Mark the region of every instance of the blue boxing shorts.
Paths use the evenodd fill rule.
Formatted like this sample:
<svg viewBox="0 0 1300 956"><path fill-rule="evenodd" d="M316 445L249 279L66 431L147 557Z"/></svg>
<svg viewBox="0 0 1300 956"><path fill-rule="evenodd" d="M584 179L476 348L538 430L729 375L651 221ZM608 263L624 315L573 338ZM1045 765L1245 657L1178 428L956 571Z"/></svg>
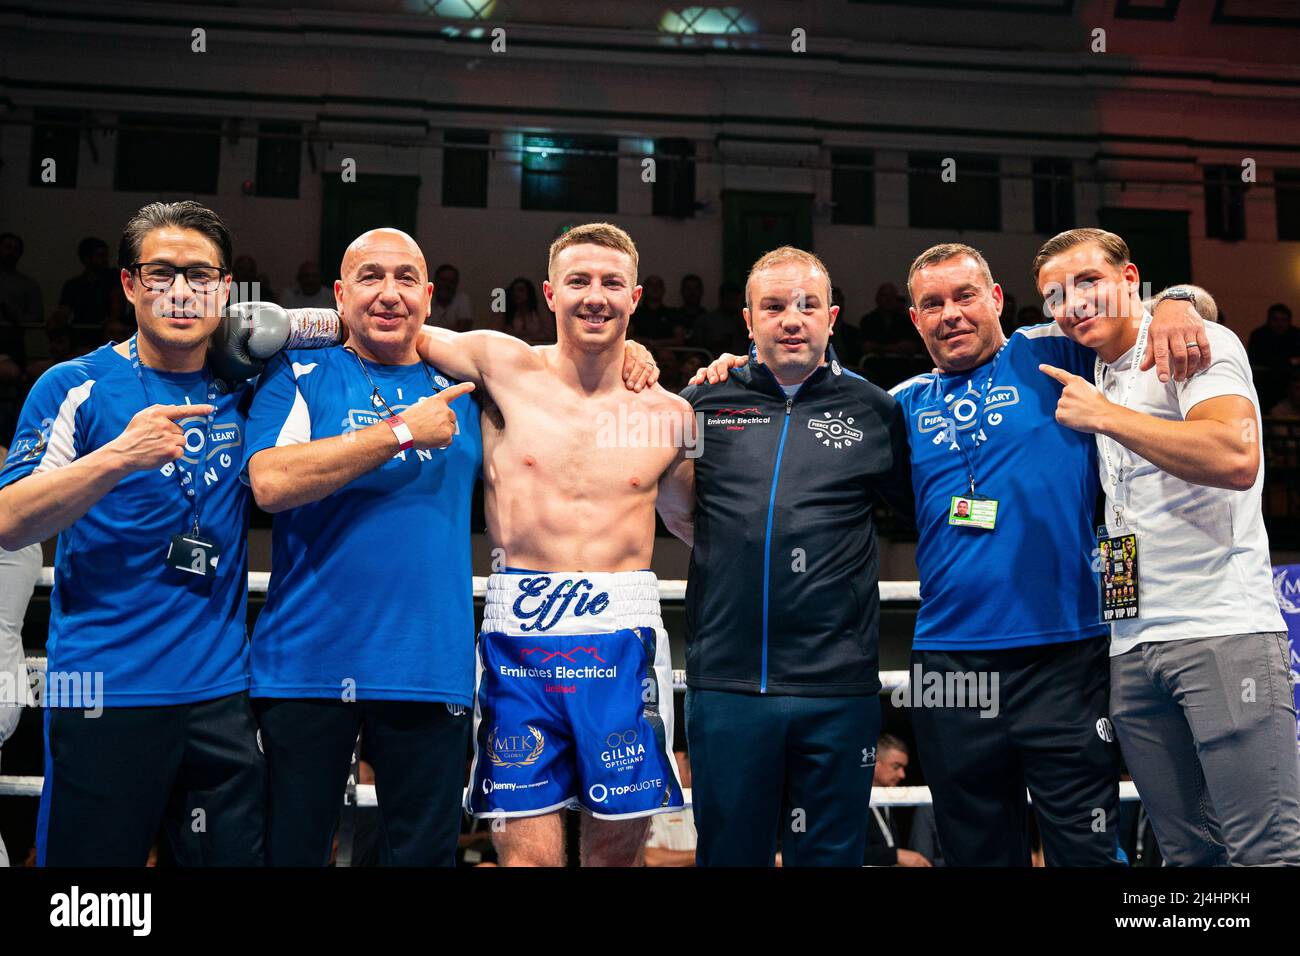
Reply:
<svg viewBox="0 0 1300 956"><path fill-rule="evenodd" d="M477 817L526 817L579 806L601 819L627 819L683 808L683 794L672 752L674 714L668 637L661 622L657 578L649 571L609 573L511 571L490 575L479 638L474 721L474 759L465 807Z"/></svg>

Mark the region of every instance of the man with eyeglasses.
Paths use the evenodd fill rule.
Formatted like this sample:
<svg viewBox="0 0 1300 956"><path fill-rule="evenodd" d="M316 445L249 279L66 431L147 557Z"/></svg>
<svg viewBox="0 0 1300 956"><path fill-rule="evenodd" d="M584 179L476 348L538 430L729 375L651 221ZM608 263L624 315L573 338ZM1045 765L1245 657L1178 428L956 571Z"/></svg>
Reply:
<svg viewBox="0 0 1300 956"><path fill-rule="evenodd" d="M38 862L43 865L144 865L161 820L181 863L255 866L262 862L264 767L249 699L246 618L248 491L238 479L251 387L219 383L208 367L207 350L228 298L231 237L219 216L195 202L147 204L125 225L119 251L121 288L135 308L139 334L52 368L31 388L0 478L0 548L12 550L59 535L47 646L45 775L38 822Z"/></svg>

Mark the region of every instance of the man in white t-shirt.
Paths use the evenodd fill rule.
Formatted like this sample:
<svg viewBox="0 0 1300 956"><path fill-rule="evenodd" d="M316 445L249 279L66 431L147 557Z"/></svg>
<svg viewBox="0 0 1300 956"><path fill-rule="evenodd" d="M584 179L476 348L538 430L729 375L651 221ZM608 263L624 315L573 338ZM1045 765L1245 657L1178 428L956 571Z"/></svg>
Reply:
<svg viewBox="0 0 1300 956"><path fill-rule="evenodd" d="M1138 271L1122 238L1098 229L1075 229L1048 240L1035 259L1035 280L1065 335L1096 352L1094 382L1049 366L1039 368L1065 385L1055 415L1060 423L1097 436L1102 483L1106 496L1109 581L1103 593L1103 617L1112 621L1110 718L1128 766L1151 818L1164 859L1170 865L1300 864L1300 776L1286 631L1272 588L1269 547L1261 512L1260 412L1247 356L1235 333L1214 323L1213 304L1205 292L1189 286L1167 290L1160 298L1188 298L1201 310L1213 359L1209 368L1183 384L1161 383L1153 372L1140 372L1149 314L1141 301Z"/></svg>

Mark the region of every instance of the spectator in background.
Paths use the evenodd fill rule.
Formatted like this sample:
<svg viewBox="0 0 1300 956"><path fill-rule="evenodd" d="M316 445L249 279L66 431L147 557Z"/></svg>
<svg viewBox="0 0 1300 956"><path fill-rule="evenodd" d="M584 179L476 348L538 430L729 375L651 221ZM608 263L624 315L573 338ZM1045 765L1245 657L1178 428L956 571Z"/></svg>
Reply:
<svg viewBox="0 0 1300 956"><path fill-rule="evenodd" d="M872 806L864 865L881 866L930 867L932 863L920 854L900 846L899 830L891 806ZM873 787L888 788L902 785L909 761L908 748L900 738L883 732L877 740Z"/></svg>
<svg viewBox="0 0 1300 956"><path fill-rule="evenodd" d="M1122 850L1132 867L1159 867L1163 865L1163 860L1149 815L1141 802L1125 802L1121 807L1120 841Z"/></svg>
<svg viewBox="0 0 1300 956"><path fill-rule="evenodd" d="M8 354L0 353L0 385L16 384L22 377L22 367Z"/></svg>
<svg viewBox="0 0 1300 956"><path fill-rule="evenodd" d="M52 366L84 354L89 351L88 335L72 327L72 311L66 306L61 305L52 311L45 321L46 357L29 361L26 366L26 377L32 382Z"/></svg>
<svg viewBox="0 0 1300 956"><path fill-rule="evenodd" d="M1287 369L1300 365L1300 329L1292 324L1292 313L1289 307L1283 303L1276 303L1269 307L1266 324L1256 329L1251 333L1247 350L1251 363L1262 366Z"/></svg>
<svg viewBox="0 0 1300 956"><path fill-rule="evenodd" d="M17 270L18 264L25 250L23 240L15 233L2 233L0 237L0 355L6 355L20 366L26 363L25 327L38 326L44 318L42 294L38 282Z"/></svg>
<svg viewBox="0 0 1300 956"><path fill-rule="evenodd" d="M642 281L642 296L630 318L629 337L644 344L659 346L684 344L686 337L686 328L678 311L667 306L664 301L666 288L663 279L656 275L647 275Z"/></svg>
<svg viewBox="0 0 1300 956"><path fill-rule="evenodd" d="M832 305L840 309L839 318L833 331L832 342L841 365L855 367L860 364L863 352L862 332L860 325L853 325L847 320L846 299L842 289L836 285L832 290Z"/></svg>
<svg viewBox="0 0 1300 956"><path fill-rule="evenodd" d="M1018 320L1017 302L1014 295L1009 292L1004 292L1004 305L1001 318L1004 322ZM1011 334L1008 330L1007 334Z"/></svg>
<svg viewBox="0 0 1300 956"><path fill-rule="evenodd" d="M539 299L535 285L528 278L518 277L511 282L507 291L504 330L509 334L517 337L532 345L542 345L553 344L556 340L555 318L549 311L539 309Z"/></svg>
<svg viewBox="0 0 1300 956"><path fill-rule="evenodd" d="M650 867L695 867L697 836L692 809L689 804L680 811L653 815L645 852L645 866ZM688 753L677 749L674 753L682 786L685 791L691 788L691 773Z"/></svg>
<svg viewBox="0 0 1300 956"><path fill-rule="evenodd" d="M1016 316L1016 328L1027 327L1040 324L1051 321L1050 317L1044 316L1042 310L1028 305L1021 308Z"/></svg>
<svg viewBox="0 0 1300 956"><path fill-rule="evenodd" d="M249 301L261 301L272 302L276 301L273 289L268 277L259 271L256 261L252 256L246 254L236 257L233 261L231 267L232 284L230 294L230 303Z"/></svg>
<svg viewBox="0 0 1300 956"><path fill-rule="evenodd" d="M695 319L691 331L690 344L716 354L727 352L742 354L747 352L747 334L743 314L745 305L743 287L734 282L726 281L719 287L719 304L717 309Z"/></svg>
<svg viewBox="0 0 1300 956"><path fill-rule="evenodd" d="M1300 330L1293 325L1291 308L1280 302L1269 306L1266 324L1256 329L1250 334L1247 349L1250 364L1264 371L1255 377L1262 408L1269 408L1281 398L1287 381L1292 371L1300 367Z"/></svg>
<svg viewBox="0 0 1300 956"><path fill-rule="evenodd" d="M78 326L97 328L111 315L121 315L125 302L117 272L110 266L108 244L98 237L87 237L78 244L77 254L84 271L63 283L59 305L70 310L72 323Z"/></svg>
<svg viewBox="0 0 1300 956"><path fill-rule="evenodd" d="M15 551L0 550L0 747L15 730L25 702L28 682L22 639L23 621L42 566L42 547L38 542ZM0 867L7 867L9 863L5 842L0 838ZM0 444L0 462L7 457L8 449Z"/></svg>
<svg viewBox="0 0 1300 956"><path fill-rule="evenodd" d="M126 313L116 316L110 316L101 324L100 335L101 344L124 342L137 332L132 312L129 317Z"/></svg>
<svg viewBox="0 0 1300 956"><path fill-rule="evenodd" d="M682 277L679 288L679 292L682 304L677 310L678 314L686 332L687 340L691 338L696 321L707 314L707 310L703 305L704 287L702 279L697 274L688 274Z"/></svg>
<svg viewBox="0 0 1300 956"><path fill-rule="evenodd" d="M434 295L429 314L425 324L461 332L471 330L473 322L473 314L467 294L459 289L459 271L453 265L443 264L436 269L433 276L434 282Z"/></svg>
<svg viewBox="0 0 1300 956"><path fill-rule="evenodd" d="M929 861L933 867L946 866L941 847L933 805L925 804L916 808L913 817L908 841L914 851Z"/></svg>
<svg viewBox="0 0 1300 956"><path fill-rule="evenodd" d="M683 348L675 351L670 347L657 347L651 349L652 356L660 369L660 377L659 384L664 388L675 393L685 386L698 367L701 353Z"/></svg>
<svg viewBox="0 0 1300 956"><path fill-rule="evenodd" d="M1300 371L1292 373L1288 381L1285 394L1281 401L1272 406L1269 412L1269 418L1288 419L1300 419Z"/></svg>
<svg viewBox="0 0 1300 956"><path fill-rule="evenodd" d="M316 262L309 260L299 264L296 275L297 286L286 294L280 304L286 308L335 308L336 302L332 283L328 286L324 285L321 271Z"/></svg>
<svg viewBox="0 0 1300 956"><path fill-rule="evenodd" d="M918 338L913 329L909 315L907 302L899 294L895 284L885 282L876 290L876 309L864 315L860 321L863 354L918 355Z"/></svg>

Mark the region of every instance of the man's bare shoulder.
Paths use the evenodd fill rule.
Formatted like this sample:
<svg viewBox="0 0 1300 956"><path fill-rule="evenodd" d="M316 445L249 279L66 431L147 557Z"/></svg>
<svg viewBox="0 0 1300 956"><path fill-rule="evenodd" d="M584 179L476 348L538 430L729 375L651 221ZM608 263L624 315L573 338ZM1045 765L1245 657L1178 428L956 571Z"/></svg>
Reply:
<svg viewBox="0 0 1300 956"><path fill-rule="evenodd" d="M472 332L461 333L459 341L478 355L478 363L485 381L490 381L494 389L510 388L510 383L520 372L539 371L546 367L546 361L540 350L521 339L490 329L477 329Z"/></svg>
<svg viewBox="0 0 1300 956"><path fill-rule="evenodd" d="M632 393L636 399L643 403L646 411L654 413L693 414L692 406L682 397L657 384L638 393Z"/></svg>

